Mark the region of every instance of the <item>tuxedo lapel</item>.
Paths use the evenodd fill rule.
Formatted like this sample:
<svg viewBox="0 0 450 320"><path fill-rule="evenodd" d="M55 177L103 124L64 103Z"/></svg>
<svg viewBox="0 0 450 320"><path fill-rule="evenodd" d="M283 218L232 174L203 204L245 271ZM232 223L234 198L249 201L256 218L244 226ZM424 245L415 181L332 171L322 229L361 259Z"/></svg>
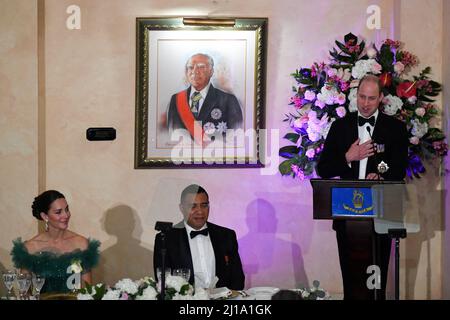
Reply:
<svg viewBox="0 0 450 320"><path fill-rule="evenodd" d="M208 222L208 227L210 238L214 252L215 260L216 275L219 279L220 278L222 277L220 276L223 272L223 264L224 254L221 249L220 242L221 241L216 228L215 228L213 224L209 223Z"/></svg>
<svg viewBox="0 0 450 320"><path fill-rule="evenodd" d="M216 99L216 90L213 86L212 83L209 88L208 93L202 106L199 114L198 118L204 120L208 118L208 113L209 115L215 105Z"/></svg>
<svg viewBox="0 0 450 320"><path fill-rule="evenodd" d="M193 284L194 278L194 273L192 257L189 242L187 233L186 228L181 228L183 229L178 229L180 233L179 242L179 258L181 262L181 265L184 265L188 267L191 271L190 282L192 281Z"/></svg>
<svg viewBox="0 0 450 320"><path fill-rule="evenodd" d="M358 131L357 116L357 112L353 112L355 113L351 113L348 119L348 124L347 124L349 129L347 132L346 140L349 144L349 148L358 138ZM351 167L354 179L358 179L359 173L359 165L360 165L359 161L354 161L351 163Z"/></svg>

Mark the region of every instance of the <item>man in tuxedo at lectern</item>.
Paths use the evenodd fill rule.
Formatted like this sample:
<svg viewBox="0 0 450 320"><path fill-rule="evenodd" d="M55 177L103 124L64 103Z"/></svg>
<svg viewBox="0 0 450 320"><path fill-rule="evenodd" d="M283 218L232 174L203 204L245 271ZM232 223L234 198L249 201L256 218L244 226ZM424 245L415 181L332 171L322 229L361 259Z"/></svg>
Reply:
<svg viewBox="0 0 450 320"><path fill-rule="evenodd" d="M235 290L240 290L244 288L245 279L239 254L236 235L233 230L208 222L209 212L209 197L205 189L198 185L192 184L185 188L182 192L179 206L184 218L184 227L175 227L165 234L167 252L165 266L172 269L185 268L190 270L190 283L204 288L217 287L225 287ZM158 233L155 240L154 255L154 261L155 275L157 275L156 269L162 266L161 255L161 237ZM215 284L215 277L219 278Z"/></svg>
<svg viewBox="0 0 450 320"><path fill-rule="evenodd" d="M358 112L350 113L345 117L337 120L332 124L323 149L317 168L319 176L323 178L339 177L348 180L364 179L377 180L404 180L408 158L408 134L404 123L381 112L378 108L383 98L382 87L378 77L373 75L366 75L360 81L357 91L357 104ZM344 289L344 299L377 299L381 300L385 299L386 286L391 244L391 239L386 235L375 234L373 220L333 220L333 228L336 232ZM367 267L374 264L379 265L381 272L381 290L368 289L367 280L372 273L367 274ZM387 171L382 170L383 165L387 165Z"/></svg>

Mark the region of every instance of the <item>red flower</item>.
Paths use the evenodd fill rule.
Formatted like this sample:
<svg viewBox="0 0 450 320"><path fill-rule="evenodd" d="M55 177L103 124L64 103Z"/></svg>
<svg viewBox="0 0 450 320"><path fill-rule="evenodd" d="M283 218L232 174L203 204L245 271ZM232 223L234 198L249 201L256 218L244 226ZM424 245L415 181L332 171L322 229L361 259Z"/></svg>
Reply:
<svg viewBox="0 0 450 320"><path fill-rule="evenodd" d="M401 98L409 98L413 96L416 96L416 83L414 82L404 81L406 82L401 83L398 85L396 90L397 96L399 96Z"/></svg>
<svg viewBox="0 0 450 320"><path fill-rule="evenodd" d="M386 72L380 75L380 81L383 87L390 87L392 83L392 75L390 73Z"/></svg>

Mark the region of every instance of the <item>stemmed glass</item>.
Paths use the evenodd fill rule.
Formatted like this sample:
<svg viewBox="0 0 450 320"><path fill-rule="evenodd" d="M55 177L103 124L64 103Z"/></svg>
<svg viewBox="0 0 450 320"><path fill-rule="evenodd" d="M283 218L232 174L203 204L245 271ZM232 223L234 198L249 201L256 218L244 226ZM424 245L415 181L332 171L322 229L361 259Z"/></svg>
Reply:
<svg viewBox="0 0 450 320"><path fill-rule="evenodd" d="M19 289L20 299L25 301L26 295L31 285L31 275L28 273L21 273L17 274L17 281Z"/></svg>
<svg viewBox="0 0 450 320"><path fill-rule="evenodd" d="M188 282L189 282L190 276L190 269L186 268L180 268L178 269L174 269L173 271L173 275L175 276L179 276L183 278Z"/></svg>
<svg viewBox="0 0 450 320"><path fill-rule="evenodd" d="M3 281L8 291L8 297L11 297L13 285L17 275L15 270L8 270L2 273Z"/></svg>
<svg viewBox="0 0 450 320"><path fill-rule="evenodd" d="M45 277L39 274L32 273L32 279L33 287L36 292L36 300L39 300L40 298L40 292L45 282Z"/></svg>

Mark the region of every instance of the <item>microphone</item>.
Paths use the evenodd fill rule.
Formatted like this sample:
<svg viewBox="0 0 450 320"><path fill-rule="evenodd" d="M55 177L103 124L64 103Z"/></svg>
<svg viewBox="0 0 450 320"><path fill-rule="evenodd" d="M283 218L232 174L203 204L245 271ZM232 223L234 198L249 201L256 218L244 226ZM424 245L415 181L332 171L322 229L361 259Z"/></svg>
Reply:
<svg viewBox="0 0 450 320"><path fill-rule="evenodd" d="M369 126L366 127L367 132L368 130L369 136L371 139L372 140L371 130Z"/></svg>
<svg viewBox="0 0 450 320"><path fill-rule="evenodd" d="M170 230L172 227L173 223L171 222L157 221L155 225L155 230L158 231L166 232Z"/></svg>

